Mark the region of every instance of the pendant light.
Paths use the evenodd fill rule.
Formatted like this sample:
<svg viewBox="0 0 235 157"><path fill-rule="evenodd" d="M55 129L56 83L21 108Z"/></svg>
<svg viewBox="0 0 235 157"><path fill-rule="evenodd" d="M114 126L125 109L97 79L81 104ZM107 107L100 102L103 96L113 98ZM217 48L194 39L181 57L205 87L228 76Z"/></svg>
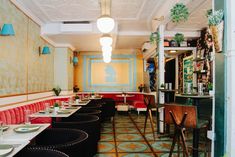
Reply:
<svg viewBox="0 0 235 157"><path fill-rule="evenodd" d="M108 34L103 34L101 38L100 39L100 43L102 47L105 46L111 46L113 41L112 37Z"/></svg>
<svg viewBox="0 0 235 157"><path fill-rule="evenodd" d="M111 61L111 57L103 57L103 61L106 63L110 63Z"/></svg>
<svg viewBox="0 0 235 157"><path fill-rule="evenodd" d="M100 32L104 33L108 33L112 31L114 29L115 23L113 18L112 18L108 15L102 15L99 19L98 17L97 24L97 28L98 28Z"/></svg>

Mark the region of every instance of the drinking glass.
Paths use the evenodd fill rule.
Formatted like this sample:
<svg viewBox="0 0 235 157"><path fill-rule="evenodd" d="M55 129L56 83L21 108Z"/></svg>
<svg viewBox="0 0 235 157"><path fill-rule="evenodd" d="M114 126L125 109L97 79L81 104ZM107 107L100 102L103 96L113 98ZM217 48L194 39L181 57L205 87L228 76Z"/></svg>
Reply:
<svg viewBox="0 0 235 157"><path fill-rule="evenodd" d="M3 121L0 121L0 141L2 141L3 137L2 138L3 134Z"/></svg>
<svg viewBox="0 0 235 157"><path fill-rule="evenodd" d="M49 103L45 103L45 111L48 115L50 108L50 104Z"/></svg>
<svg viewBox="0 0 235 157"><path fill-rule="evenodd" d="M30 124L30 112L31 114L30 110L25 110L25 124L28 125Z"/></svg>

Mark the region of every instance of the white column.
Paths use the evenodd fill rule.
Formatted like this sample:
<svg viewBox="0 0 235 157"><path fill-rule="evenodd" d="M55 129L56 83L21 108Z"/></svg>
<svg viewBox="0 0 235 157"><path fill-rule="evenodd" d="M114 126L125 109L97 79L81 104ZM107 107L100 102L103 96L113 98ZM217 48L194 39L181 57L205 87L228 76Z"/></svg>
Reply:
<svg viewBox="0 0 235 157"><path fill-rule="evenodd" d="M159 76L157 76L159 79L159 86L160 88L161 84L164 84L165 80L165 65L164 50L164 25L160 25L159 27L160 41L158 47L159 53L157 54L159 54L158 58L159 70ZM159 100L160 104L164 104L165 103L164 100L164 94L163 92L159 92Z"/></svg>
<svg viewBox="0 0 235 157"><path fill-rule="evenodd" d="M227 103L227 130L227 149L226 147L227 155L229 157L234 157L235 155L235 113L234 115L235 109L235 60L235 12L234 8L235 4L235 0L228 0L227 3L227 50L226 54L227 60L227 95L226 99Z"/></svg>

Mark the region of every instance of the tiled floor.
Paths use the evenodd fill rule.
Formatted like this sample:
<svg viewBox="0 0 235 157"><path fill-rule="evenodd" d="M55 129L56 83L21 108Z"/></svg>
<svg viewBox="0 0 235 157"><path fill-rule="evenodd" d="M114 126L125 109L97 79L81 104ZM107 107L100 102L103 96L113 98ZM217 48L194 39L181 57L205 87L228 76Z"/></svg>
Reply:
<svg viewBox="0 0 235 157"><path fill-rule="evenodd" d="M102 124L101 139L99 143L98 149L98 153L95 157L168 157L172 139L168 137L160 137L162 138L156 136L156 141L153 138L151 127L149 121L147 127L145 135L143 134L144 120L145 117L144 114L139 116L134 112L129 114L127 113L122 114L118 113L115 116L112 122L111 121L107 121ZM204 157L204 153L200 152L200 157ZM188 140L189 146L192 141ZM174 157L178 155L175 153L173 156ZM181 156L183 156L181 152ZM175 151L176 152L176 148Z"/></svg>

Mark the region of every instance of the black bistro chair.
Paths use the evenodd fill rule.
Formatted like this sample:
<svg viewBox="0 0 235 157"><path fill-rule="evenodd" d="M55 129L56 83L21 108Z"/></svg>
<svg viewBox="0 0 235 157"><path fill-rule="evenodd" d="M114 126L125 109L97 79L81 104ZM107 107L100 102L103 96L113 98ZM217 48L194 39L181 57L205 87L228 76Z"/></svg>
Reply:
<svg viewBox="0 0 235 157"><path fill-rule="evenodd" d="M100 124L99 117L94 115L75 115L75 116L61 119L61 122L55 122L54 125L55 128L66 128L79 129L84 131L88 133L88 140L85 148L84 149L86 153L84 156L85 157L90 157L94 156L97 152L98 142L100 139Z"/></svg>
<svg viewBox="0 0 235 157"><path fill-rule="evenodd" d="M69 129L51 128L45 130L37 136L36 136L34 145L29 145L28 148L31 149L52 149L60 151L66 154L71 157L85 156L86 152L84 151L85 149L86 144L88 140L88 134L85 132L81 130Z"/></svg>
<svg viewBox="0 0 235 157"><path fill-rule="evenodd" d="M69 156L62 152L55 150L50 149L38 148L31 148L27 147L25 148L15 155L15 157L69 157Z"/></svg>

